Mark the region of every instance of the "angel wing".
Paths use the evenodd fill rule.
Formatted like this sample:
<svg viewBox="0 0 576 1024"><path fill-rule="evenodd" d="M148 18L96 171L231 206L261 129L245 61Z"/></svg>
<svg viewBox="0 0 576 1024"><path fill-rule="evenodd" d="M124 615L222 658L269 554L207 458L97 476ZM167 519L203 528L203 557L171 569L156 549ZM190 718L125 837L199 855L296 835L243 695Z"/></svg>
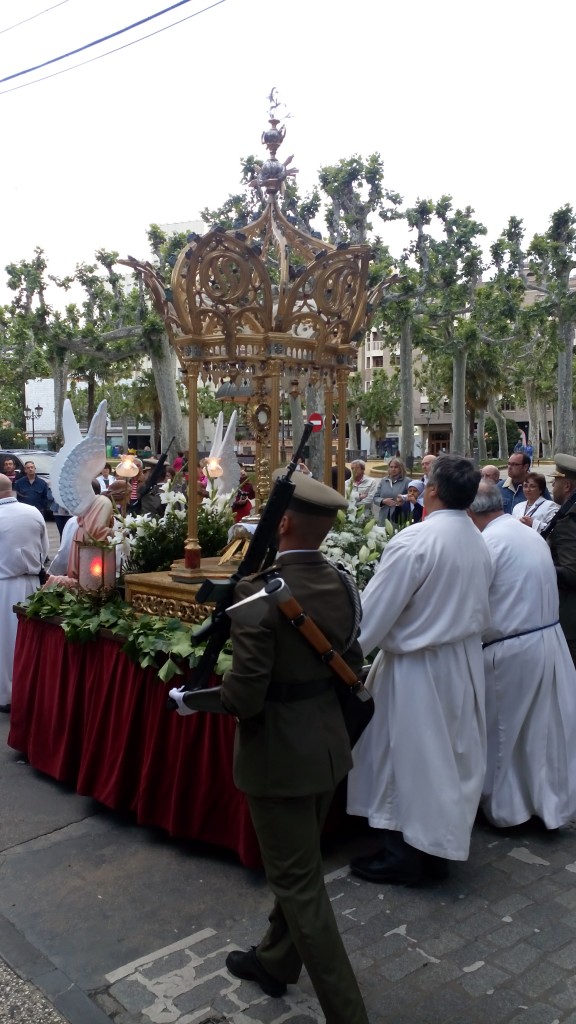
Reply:
<svg viewBox="0 0 576 1024"><path fill-rule="evenodd" d="M56 501L74 515L84 515L93 502L95 497L91 484L104 465L106 458L105 434L107 415L107 400L102 401L93 417L87 436L82 436L74 415L70 401L65 400L63 412L64 445L54 460L54 468L51 481L52 489Z"/></svg>
<svg viewBox="0 0 576 1024"><path fill-rule="evenodd" d="M218 457L220 448L222 444L223 432L223 425L224 421L223 412L221 411L218 416L215 429L214 437L209 457L210 459Z"/></svg>
<svg viewBox="0 0 576 1024"><path fill-rule="evenodd" d="M232 414L224 437L216 454L223 472L215 481L216 488L220 494L231 493L237 491L240 475L240 468L235 449L235 438L237 415L236 409Z"/></svg>

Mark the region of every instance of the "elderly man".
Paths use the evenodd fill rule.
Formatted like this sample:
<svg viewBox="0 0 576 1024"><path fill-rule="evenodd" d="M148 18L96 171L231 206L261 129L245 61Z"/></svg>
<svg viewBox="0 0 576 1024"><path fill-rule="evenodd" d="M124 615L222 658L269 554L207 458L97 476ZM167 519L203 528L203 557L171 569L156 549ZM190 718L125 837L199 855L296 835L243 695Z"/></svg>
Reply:
<svg viewBox="0 0 576 1024"><path fill-rule="evenodd" d="M541 534L548 542L556 571L559 594L559 612L560 622L574 663L576 666L576 457L560 453L555 456L556 468L552 492L553 500L561 507Z"/></svg>
<svg viewBox="0 0 576 1024"><path fill-rule="evenodd" d="M362 594L363 619L360 642L365 654L379 648L368 679L376 704L375 717L355 748L355 764L348 781L348 813L367 817L371 826L383 831L384 848L372 856L353 859L351 873L378 883L418 884L447 875L448 861L468 858L470 837L485 774L486 752L482 634L490 623L488 592L491 567L487 548L465 512L476 495L481 476L467 459L443 454L432 464L425 491L426 520L401 530L387 545L377 571Z"/></svg>
<svg viewBox="0 0 576 1024"><path fill-rule="evenodd" d="M352 482L349 486L350 494L350 498L358 508L363 508L366 515L370 514L373 498L379 481L366 475L366 464L362 459L358 459L351 462L350 466L352 478Z"/></svg>
<svg viewBox="0 0 576 1024"><path fill-rule="evenodd" d="M13 487L20 501L36 508L44 515L48 512L51 503L53 499L47 484L43 479L37 476L35 464L32 460L27 460L24 464L25 476L15 481Z"/></svg>
<svg viewBox="0 0 576 1024"><path fill-rule="evenodd" d="M14 459L8 456L4 460L2 471L2 473L8 477L12 484L22 476L21 472L16 468Z"/></svg>
<svg viewBox="0 0 576 1024"><path fill-rule="evenodd" d="M493 569L489 591L492 625L484 635L484 663L486 679L487 769L481 804L487 818L497 827L516 826L537 815L548 829L558 829L576 816L576 673L558 618L558 595L553 562L545 542L535 530L525 530L518 520L503 513L500 488L482 482L469 514L481 533L490 554Z"/></svg>
<svg viewBox="0 0 576 1024"><path fill-rule="evenodd" d="M13 609L14 604L23 601L39 587L39 574L48 555L49 545L45 522L39 511L31 505L20 503L12 492L12 483L6 475L0 473L0 628L2 636L2 657L0 661L0 712L9 713L11 705L12 673L17 627L17 619Z"/></svg>
<svg viewBox="0 0 576 1024"><path fill-rule="evenodd" d="M497 485L500 483L500 473L498 467L493 465L487 465L481 468L481 477L483 481Z"/></svg>

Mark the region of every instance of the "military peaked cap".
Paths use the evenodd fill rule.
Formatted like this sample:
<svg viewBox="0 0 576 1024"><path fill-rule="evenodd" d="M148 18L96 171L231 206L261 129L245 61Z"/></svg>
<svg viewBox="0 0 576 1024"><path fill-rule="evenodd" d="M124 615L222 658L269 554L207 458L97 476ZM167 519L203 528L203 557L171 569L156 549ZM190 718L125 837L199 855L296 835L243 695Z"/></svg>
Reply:
<svg viewBox="0 0 576 1024"><path fill-rule="evenodd" d="M568 454L559 453L554 456L554 458L556 465L556 471L553 475L556 477L563 477L572 480L576 480L576 457Z"/></svg>
<svg viewBox="0 0 576 1024"><path fill-rule="evenodd" d="M335 518L339 509L346 509L348 505L347 499L338 492L306 474L295 472L291 478L291 482L295 487L289 506L296 511L315 516L330 517ZM273 474L273 481L286 474L286 469L276 469Z"/></svg>

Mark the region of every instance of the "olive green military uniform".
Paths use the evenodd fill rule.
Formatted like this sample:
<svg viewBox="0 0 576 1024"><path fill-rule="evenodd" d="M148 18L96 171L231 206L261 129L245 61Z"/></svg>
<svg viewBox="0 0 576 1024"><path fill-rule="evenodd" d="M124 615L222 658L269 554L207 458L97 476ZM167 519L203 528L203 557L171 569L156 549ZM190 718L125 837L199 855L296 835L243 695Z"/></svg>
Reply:
<svg viewBox="0 0 576 1024"><path fill-rule="evenodd" d="M558 521L552 520L551 529L547 539L556 570L559 594L559 620L575 665L576 665L576 505L572 505L564 516L564 505L560 509ZM576 480L576 457L557 453L555 457L556 465L556 475Z"/></svg>
<svg viewBox="0 0 576 1024"><path fill-rule="evenodd" d="M296 983L304 962L328 1024L369 1024L363 1001L343 944L323 880L320 834L335 788L352 766L350 747L334 685L334 674L272 602L259 626L232 624L233 666L224 678L221 694L224 705L238 717L234 773L236 786L246 792L269 883L275 898L268 931L256 949L257 958L271 976L283 983ZM338 651L342 651L353 630L354 614L352 602L339 572L314 550L281 553L276 567L298 601ZM239 601L263 587L262 575L239 583L234 597ZM344 657L356 672L363 662L359 644L355 641Z"/></svg>

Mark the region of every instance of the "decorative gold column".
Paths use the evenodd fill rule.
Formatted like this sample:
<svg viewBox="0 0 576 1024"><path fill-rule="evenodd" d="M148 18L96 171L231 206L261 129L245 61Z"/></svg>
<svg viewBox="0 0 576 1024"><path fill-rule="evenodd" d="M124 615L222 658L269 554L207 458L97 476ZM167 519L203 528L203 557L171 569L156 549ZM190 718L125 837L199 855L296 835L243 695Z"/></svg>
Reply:
<svg viewBox="0 0 576 1024"><path fill-rule="evenodd" d="M197 468L198 460L197 427L197 395L198 365L193 362L186 365L188 392L189 420L188 443L188 537L185 544L185 568L190 569L196 569L200 566L201 550L198 540L198 505Z"/></svg>
<svg viewBox="0 0 576 1024"><path fill-rule="evenodd" d="M331 487L332 481L332 428L333 406L333 382L331 378L328 378L326 383L324 397L325 418L324 419L324 482Z"/></svg>
<svg viewBox="0 0 576 1024"><path fill-rule="evenodd" d="M271 425L270 444L270 471L272 472L280 465L279 452L280 407L280 364L274 361L269 368L270 392Z"/></svg>
<svg viewBox="0 0 576 1024"><path fill-rule="evenodd" d="M349 370L340 367L337 371L337 383L339 414L337 463L338 471L338 489L342 495L345 493L345 474L346 452L346 412L347 390Z"/></svg>

